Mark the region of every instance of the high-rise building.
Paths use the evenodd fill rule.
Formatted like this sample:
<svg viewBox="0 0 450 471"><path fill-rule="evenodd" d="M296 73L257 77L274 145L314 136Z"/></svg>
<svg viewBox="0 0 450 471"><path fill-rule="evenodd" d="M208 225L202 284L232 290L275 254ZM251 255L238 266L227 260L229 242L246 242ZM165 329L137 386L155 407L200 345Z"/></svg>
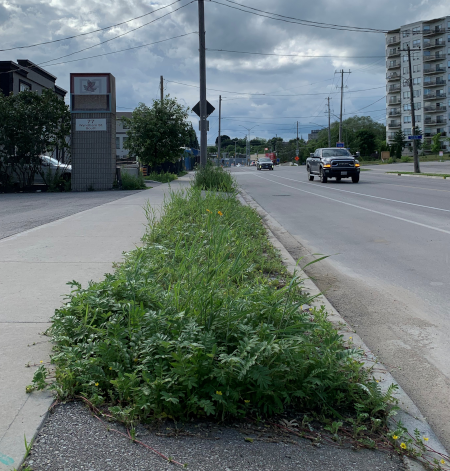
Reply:
<svg viewBox="0 0 450 471"><path fill-rule="evenodd" d="M450 135L449 123L450 109L450 16L425 21L421 21L402 26L397 29L389 31L386 35L387 130L387 141L391 142L396 131L402 129L406 136L412 135L410 90L409 85L409 67L407 47L411 49L411 65L416 126L420 128L424 142L430 142L433 136L440 132L443 150L450 147L449 143L443 139Z"/></svg>

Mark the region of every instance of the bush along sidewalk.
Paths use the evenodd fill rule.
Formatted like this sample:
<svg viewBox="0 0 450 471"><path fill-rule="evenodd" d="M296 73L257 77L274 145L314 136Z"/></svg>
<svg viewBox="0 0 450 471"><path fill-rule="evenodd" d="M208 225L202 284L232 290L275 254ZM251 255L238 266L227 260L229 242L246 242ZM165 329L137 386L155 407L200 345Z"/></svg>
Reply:
<svg viewBox="0 0 450 471"><path fill-rule="evenodd" d="M206 192L192 188L172 194L165 202L162 218L156 223L151 211L147 211L149 223L143 246L125 254L125 258L103 282L92 283L86 288L75 282L65 305L56 311L49 332L54 343L53 368L40 365L28 390L50 388L60 401L80 397L132 428L136 423L167 417L184 420L206 416L220 420L239 418L266 418L283 412L307 413L323 419L335 436L344 423L361 446L374 447L379 443L387 444L386 418L394 412L393 385L384 395L368 370L363 367L362 352L345 343L321 309L301 309L310 300L301 292L301 280L287 273L278 254L270 243L261 220L254 210L239 203L234 193Z"/></svg>

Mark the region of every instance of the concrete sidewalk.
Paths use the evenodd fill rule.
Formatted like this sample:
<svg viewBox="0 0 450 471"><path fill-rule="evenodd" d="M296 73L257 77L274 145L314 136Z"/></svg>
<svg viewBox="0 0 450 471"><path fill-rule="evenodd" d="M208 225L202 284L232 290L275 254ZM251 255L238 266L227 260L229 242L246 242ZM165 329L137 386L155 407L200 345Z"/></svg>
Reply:
<svg viewBox="0 0 450 471"><path fill-rule="evenodd" d="M34 371L41 362L48 363L51 349L48 337L42 335L49 325L49 320L55 309L61 306L65 294L69 292L68 281L75 280L86 286L89 280L101 280L104 274L111 271L113 262L121 261L122 253L138 245L145 229L146 221L143 206L147 201L158 211L170 186L165 184L35 228L25 232L0 240L0 463L0 471L19 468L25 453L24 434L29 443L39 428L51 403L51 395L47 392L35 392L27 396L25 389L31 382ZM186 186L190 178L186 176L171 183L173 189Z"/></svg>

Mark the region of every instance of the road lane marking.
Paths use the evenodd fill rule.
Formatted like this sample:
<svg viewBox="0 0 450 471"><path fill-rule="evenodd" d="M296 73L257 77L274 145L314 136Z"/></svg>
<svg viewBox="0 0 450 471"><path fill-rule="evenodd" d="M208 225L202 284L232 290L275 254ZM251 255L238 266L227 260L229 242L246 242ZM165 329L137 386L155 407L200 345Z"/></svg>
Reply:
<svg viewBox="0 0 450 471"><path fill-rule="evenodd" d="M377 199L409 205L414 206L446 212L450 212L450 209L446 209L434 207L418 204L397 200L376 196L342 189L334 188L328 186L323 189L342 192ZM310 183L296 180L290 178L284 177L277 175L272 176L276 177L296 182L297 183L310 185Z"/></svg>
<svg viewBox="0 0 450 471"><path fill-rule="evenodd" d="M367 211L372 213L382 215L394 219L423 227L450 235L450 231L432 226L389 214L374 210L350 203L344 202L327 196L304 190L282 183L263 177L259 175L254 175L257 177L282 186L319 197L338 203L353 207L359 209Z"/></svg>

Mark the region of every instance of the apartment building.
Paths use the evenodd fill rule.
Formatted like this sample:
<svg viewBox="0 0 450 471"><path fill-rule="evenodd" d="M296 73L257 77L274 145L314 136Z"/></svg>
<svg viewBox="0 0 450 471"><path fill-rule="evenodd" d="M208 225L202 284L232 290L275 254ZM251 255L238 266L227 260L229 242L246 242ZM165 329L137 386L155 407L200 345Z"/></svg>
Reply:
<svg viewBox="0 0 450 471"><path fill-rule="evenodd" d="M386 35L386 45L387 135L387 141L391 142L396 131L402 129L407 136L412 134L412 124L409 79L412 78L413 86L413 95L416 123L422 132L424 142L430 142L433 136L440 133L442 138L442 149L450 149L450 144L444 139L450 135L450 86L450 16L426 21L422 21L406 25L394 30L389 31ZM410 77L407 50L408 45L411 50L411 65L412 77Z"/></svg>

